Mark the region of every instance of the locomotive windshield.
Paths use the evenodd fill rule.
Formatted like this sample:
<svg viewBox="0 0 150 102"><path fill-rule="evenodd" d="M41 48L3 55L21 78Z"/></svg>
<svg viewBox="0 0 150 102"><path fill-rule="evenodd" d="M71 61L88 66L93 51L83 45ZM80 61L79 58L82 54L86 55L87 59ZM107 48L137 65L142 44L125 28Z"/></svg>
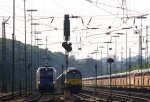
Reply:
<svg viewBox="0 0 150 102"><path fill-rule="evenodd" d="M74 73L74 78L81 78L81 74L80 73L76 73L75 75Z"/></svg>
<svg viewBox="0 0 150 102"><path fill-rule="evenodd" d="M73 78L73 74L67 74L67 79L72 79Z"/></svg>
<svg viewBox="0 0 150 102"><path fill-rule="evenodd" d="M41 69L40 72L40 78L48 78L52 76L53 74L53 70L51 69Z"/></svg>
<svg viewBox="0 0 150 102"><path fill-rule="evenodd" d="M81 77L81 73L75 71L67 73L67 78L69 79L73 79L71 78L76 79L82 78Z"/></svg>

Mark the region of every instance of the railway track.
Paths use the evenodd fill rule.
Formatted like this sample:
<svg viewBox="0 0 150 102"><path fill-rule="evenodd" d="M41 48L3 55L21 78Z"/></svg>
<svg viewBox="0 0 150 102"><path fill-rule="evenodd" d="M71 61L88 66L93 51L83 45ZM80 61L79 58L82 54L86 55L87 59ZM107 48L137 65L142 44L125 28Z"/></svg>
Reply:
<svg viewBox="0 0 150 102"><path fill-rule="evenodd" d="M29 99L23 101L26 102L54 102L54 95L52 94L39 94Z"/></svg>
<svg viewBox="0 0 150 102"><path fill-rule="evenodd" d="M45 94L47 95L42 95L37 102L52 102L54 100L54 96L51 94Z"/></svg>
<svg viewBox="0 0 150 102"><path fill-rule="evenodd" d="M100 99L91 95L83 93L78 93L80 94L73 94L73 96L77 99L72 102L99 102Z"/></svg>
<svg viewBox="0 0 150 102"><path fill-rule="evenodd" d="M13 100L12 99L12 92L11 94L5 95L0 97L0 102L7 101ZM26 94L24 90L20 96L20 92L15 92L13 95L14 99L16 99L20 97L21 95L25 95Z"/></svg>
<svg viewBox="0 0 150 102"><path fill-rule="evenodd" d="M112 91L111 94L111 99L112 101L123 102L150 102L150 99L143 97L137 96L134 94L127 94L124 92L120 93L122 92L118 93L114 91ZM99 90L98 88L97 92L97 96L101 96L99 98L101 99L108 100L109 97L110 99L110 91L106 90L108 91L104 90ZM90 92L93 92L91 89Z"/></svg>
<svg viewBox="0 0 150 102"><path fill-rule="evenodd" d="M97 91L97 92L96 96L95 93L87 92L85 92L89 94L88 95L92 96L90 97L95 97L95 100L99 102L110 102L108 101L115 102L131 102L133 101L129 98L123 97L121 97L117 95L112 94L110 98L109 94L110 95L109 93L105 93ZM94 100L94 102L95 102L95 101Z"/></svg>
<svg viewBox="0 0 150 102"><path fill-rule="evenodd" d="M24 100L22 99L15 101L14 100L10 102L150 102L150 100L146 98L139 97L131 95L127 95L122 93L117 93L114 91L112 91L111 96L111 101L108 99L110 94L108 90L97 90L97 94L95 94L91 89L90 91L86 90L81 93L77 94L72 94L70 99L65 99L63 95L58 95L46 94L42 95L38 93L39 94L34 95L28 99ZM1 100L0 102L3 101L1 102L5 101L9 102L11 101L5 100Z"/></svg>
<svg viewBox="0 0 150 102"><path fill-rule="evenodd" d="M136 96L132 95L134 94L130 95L120 94L113 93L111 94L116 95L120 97L124 97L130 99L130 102L150 102L150 99L140 97Z"/></svg>
<svg viewBox="0 0 150 102"><path fill-rule="evenodd" d="M112 93L112 95L116 96L123 97L130 99L130 101L135 102L150 102L150 95L149 94L141 93L129 92L123 91L119 91L113 90ZM110 91L108 90L99 90L100 92L104 92L108 94L109 94Z"/></svg>
<svg viewBox="0 0 150 102"><path fill-rule="evenodd" d="M31 97L27 99L24 99L23 102L36 102L41 98L42 94L38 93L40 94L36 94L36 95Z"/></svg>

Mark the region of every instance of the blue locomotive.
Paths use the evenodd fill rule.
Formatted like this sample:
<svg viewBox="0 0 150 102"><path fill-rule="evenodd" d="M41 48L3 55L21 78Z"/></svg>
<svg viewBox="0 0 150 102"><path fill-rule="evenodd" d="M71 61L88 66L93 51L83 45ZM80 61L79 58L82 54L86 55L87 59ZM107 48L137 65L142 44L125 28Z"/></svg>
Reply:
<svg viewBox="0 0 150 102"><path fill-rule="evenodd" d="M36 76L36 88L40 91L38 92L45 93L50 93L54 92L55 88L56 78L56 69L53 67L40 67L37 69Z"/></svg>

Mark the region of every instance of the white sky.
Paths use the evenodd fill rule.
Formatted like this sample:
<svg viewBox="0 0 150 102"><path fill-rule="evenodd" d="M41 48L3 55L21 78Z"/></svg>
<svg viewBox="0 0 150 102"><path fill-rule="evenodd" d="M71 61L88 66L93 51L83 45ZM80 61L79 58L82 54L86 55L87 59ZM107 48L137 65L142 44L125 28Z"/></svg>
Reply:
<svg viewBox="0 0 150 102"><path fill-rule="evenodd" d="M26 0L26 9L37 9L37 12L33 12L34 23L40 23L36 27L36 31L40 31L43 33L38 36L42 39L41 44L45 44L46 36L48 37L48 47L52 52L56 51L65 52L61 45L63 41L63 27L64 15L67 14L76 16L80 16L82 18L70 18L71 32L71 36L70 40L73 44L73 49L70 55L74 55L78 58L85 58L88 56L96 58L96 54L92 55L90 54L100 46L104 46L103 51L103 55L105 58L107 51L107 44L102 42L107 42L112 40L113 44L108 44L108 47L113 49L109 53L110 56L113 56L115 53L115 39L113 36L117 33L124 33L124 35L118 35L121 36L117 38L117 56L120 57L122 51L125 58L126 48L126 30L122 30L122 28L127 27L134 27L131 29L127 30L128 39L128 48L131 48L132 56L138 54L138 46L139 41L138 38L138 34L134 34L135 26L137 26L139 31L141 27L141 20L135 17L147 14L147 19L142 19L142 24L143 28L150 25L150 21L149 17L150 11L150 7L149 5L150 1L146 0L112 0L114 1L108 0ZM12 5L13 7L12 0L0 0L0 22L3 22L3 18L4 19L10 18L6 27L6 37L10 39L12 38L11 35L13 30L12 17L12 10L13 12ZM24 0L16 0L16 29L15 31L16 39L24 43ZM30 15L29 17L30 12L27 12L27 42L31 44L30 23ZM144 28L142 33L144 37L143 38L143 47L145 47L145 39L146 31ZM99 28L95 30L89 29L86 28ZM98 60L100 57L100 53L98 53L97 56ZM110 31L110 36L105 34ZM80 46L83 50L77 50ZM43 45L40 47L45 48L45 45ZM51 24L52 18L54 17L53 21ZM111 29L107 28L111 25ZM130 19L126 19L127 16ZM3 28L0 26L0 30ZM33 25L33 31L35 28ZM54 30L55 27L58 30ZM0 31L0 37L2 34ZM89 36L93 34L95 36ZM83 21L85 23L82 23L82 19ZM88 24L89 20L91 22ZM143 55L145 52L143 50ZM126 8L123 10L122 8ZM123 7L122 2L124 5Z"/></svg>

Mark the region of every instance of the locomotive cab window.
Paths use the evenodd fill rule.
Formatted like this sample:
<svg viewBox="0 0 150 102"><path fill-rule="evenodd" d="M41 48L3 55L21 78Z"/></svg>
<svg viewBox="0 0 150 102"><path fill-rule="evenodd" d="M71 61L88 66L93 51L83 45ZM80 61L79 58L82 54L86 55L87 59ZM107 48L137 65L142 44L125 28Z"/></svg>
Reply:
<svg viewBox="0 0 150 102"><path fill-rule="evenodd" d="M53 72L52 71L48 71L47 73L48 77L49 75L53 75Z"/></svg>
<svg viewBox="0 0 150 102"><path fill-rule="evenodd" d="M73 78L73 74L67 74L67 79L72 79Z"/></svg>
<svg viewBox="0 0 150 102"><path fill-rule="evenodd" d="M41 69L40 72L40 78L47 78L53 75L53 71L49 69Z"/></svg>
<svg viewBox="0 0 150 102"><path fill-rule="evenodd" d="M74 78L81 78L81 74L77 73L75 75L74 73Z"/></svg>
<svg viewBox="0 0 150 102"><path fill-rule="evenodd" d="M73 79L71 78L76 79L82 78L81 77L81 73L74 71L70 72L67 73L67 78L69 79Z"/></svg>

